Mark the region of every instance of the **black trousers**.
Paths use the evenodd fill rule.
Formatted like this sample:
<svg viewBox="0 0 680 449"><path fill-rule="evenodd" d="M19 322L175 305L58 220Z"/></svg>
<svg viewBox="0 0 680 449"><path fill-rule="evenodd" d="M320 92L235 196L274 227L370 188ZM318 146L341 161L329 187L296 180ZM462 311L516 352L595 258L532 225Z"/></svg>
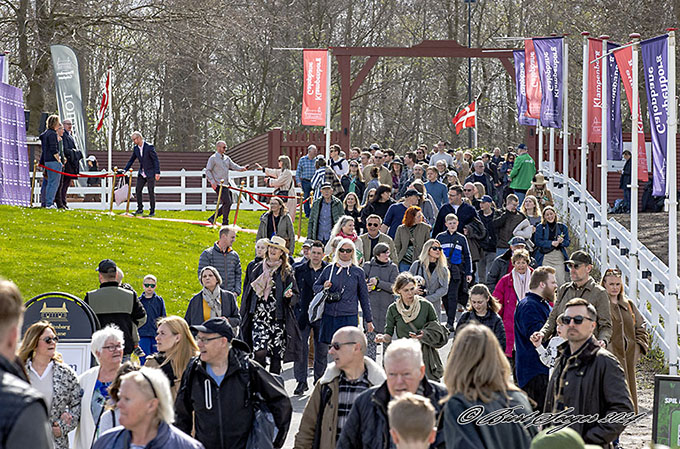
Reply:
<svg viewBox="0 0 680 449"><path fill-rule="evenodd" d="M55 201L58 208L63 208L67 206L67 202L66 199L67 195L67 191L73 179L77 179L68 176L62 175L59 187L55 196Z"/></svg>
<svg viewBox="0 0 680 449"><path fill-rule="evenodd" d="M217 216L216 218L214 212L211 216L216 223L218 216L223 216L222 223L224 225L229 225L229 219L230 211L232 204L232 196L231 191L225 185L222 189L222 194L220 198L221 207L217 210ZM219 186L213 190L219 195Z"/></svg>
<svg viewBox="0 0 680 449"><path fill-rule="evenodd" d="M529 381L523 388L529 397L537 403L536 410L543 412L544 410L545 400L547 392L548 384L549 379L547 374L542 374L536 376Z"/></svg>
<svg viewBox="0 0 680 449"><path fill-rule="evenodd" d="M136 187L137 211L141 213L143 210L143 198L142 196L143 188L146 184L148 191L150 203L150 213L155 213L155 185L156 181L154 175L145 177L138 175Z"/></svg>

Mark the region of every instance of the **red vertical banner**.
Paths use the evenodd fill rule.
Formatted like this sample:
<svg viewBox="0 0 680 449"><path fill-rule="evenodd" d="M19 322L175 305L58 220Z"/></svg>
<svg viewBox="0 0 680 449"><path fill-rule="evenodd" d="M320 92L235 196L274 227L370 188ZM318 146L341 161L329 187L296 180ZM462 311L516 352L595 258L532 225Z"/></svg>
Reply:
<svg viewBox="0 0 680 449"><path fill-rule="evenodd" d="M632 113L632 96L633 92L632 79L632 47L626 47L622 49L615 51L614 54L622 79L627 99ZM638 143L638 179L644 182L648 181L648 176L646 150L643 122L640 112L640 106L638 100L638 119L637 123Z"/></svg>
<svg viewBox="0 0 680 449"><path fill-rule="evenodd" d="M326 126L326 107L328 91L327 86L327 58L328 50L303 50L304 72L304 84L302 102L302 114L301 121L302 125L315 126Z"/></svg>
<svg viewBox="0 0 680 449"><path fill-rule="evenodd" d="M532 39L525 39L525 46L526 95L527 107L527 111L526 116L531 118L540 119L541 106L542 96L538 64Z"/></svg>
<svg viewBox="0 0 680 449"><path fill-rule="evenodd" d="M588 63L588 117L589 121L588 134L588 143L601 143L602 114L602 79L601 64L604 59L600 59L595 62L591 62L602 56L602 40L589 38L588 41L589 50Z"/></svg>

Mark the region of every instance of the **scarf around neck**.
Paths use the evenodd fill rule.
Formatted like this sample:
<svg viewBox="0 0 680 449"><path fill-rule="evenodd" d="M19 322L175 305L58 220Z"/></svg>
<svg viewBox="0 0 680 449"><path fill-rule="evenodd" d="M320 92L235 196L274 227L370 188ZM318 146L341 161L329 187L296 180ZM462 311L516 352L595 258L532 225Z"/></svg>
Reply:
<svg viewBox="0 0 680 449"><path fill-rule="evenodd" d="M221 289L218 284L212 292L206 287L203 287L202 294L203 300L207 303L211 310L210 315L211 318L217 317L221 316L222 312L221 307Z"/></svg>
<svg viewBox="0 0 680 449"><path fill-rule="evenodd" d="M282 262L279 260L273 263L267 258L265 258L262 263L263 270L261 275L250 284L259 298L267 298L271 292L273 281L273 273L281 266Z"/></svg>
<svg viewBox="0 0 680 449"><path fill-rule="evenodd" d="M421 306L421 296L416 295L411 306L406 306L400 295L397 297L396 304L396 308L398 312L406 324L416 319L419 314Z"/></svg>
<svg viewBox="0 0 680 449"><path fill-rule="evenodd" d="M517 296L517 302L524 298L529 288L531 274L528 268L526 272L523 276L523 283L522 278L514 267L511 272L513 281L513 287L515 292Z"/></svg>

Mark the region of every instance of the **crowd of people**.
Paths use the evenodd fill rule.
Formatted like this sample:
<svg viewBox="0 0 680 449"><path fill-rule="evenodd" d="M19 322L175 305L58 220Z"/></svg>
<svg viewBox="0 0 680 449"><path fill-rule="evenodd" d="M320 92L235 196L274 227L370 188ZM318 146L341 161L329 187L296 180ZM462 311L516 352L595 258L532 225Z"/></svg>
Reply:
<svg viewBox="0 0 680 449"><path fill-rule="evenodd" d="M541 425L520 418L491 426L479 424L470 411L481 404L485 414L514 406L513 414L528 416L532 411L604 417L617 412L631 420L637 411L635 364L649 346L643 318L623 292L623 274L617 269L606 270L599 285L591 275L594 262L584 250L569 252L569 228L559 220L547 183L523 144L504 153L499 148L475 158L470 152L452 151L442 140L431 151L423 145L401 157L374 144L364 150L352 147L348 156L335 145L327 162L312 145L292 176L290 159L282 155L278 169L262 169L282 197L299 185L307 196L318 191L304 209L309 218L308 235L297 258L292 222L295 205L274 195L259 223L254 257L242 274L241 256L232 248L239 230L231 226L220 227L217 241L197 256L197 279L202 289L188 300L184 317L168 316L153 273L145 276L138 294L112 259L98 264L99 288L86 292L85 301L97 315L102 328L92 335L92 353L98 364L77 377L56 352L57 332L49 322L32 323L21 337L22 302L17 286L0 280L0 402L17 404L12 413L0 407L0 428L7 447L69 447L66 435L75 429L75 449L115 447L224 448L282 447L289 430L293 405L280 376L285 362L293 362L296 396L309 395L295 439L294 448L410 448L549 447L555 435L605 447L615 446L628 420L591 420L551 434L539 433ZM219 142L213 170L245 169L230 165ZM449 358L442 360L438 351L454 338ZM228 218L230 204L225 200L221 213ZM307 384L311 358L313 385Z"/></svg>

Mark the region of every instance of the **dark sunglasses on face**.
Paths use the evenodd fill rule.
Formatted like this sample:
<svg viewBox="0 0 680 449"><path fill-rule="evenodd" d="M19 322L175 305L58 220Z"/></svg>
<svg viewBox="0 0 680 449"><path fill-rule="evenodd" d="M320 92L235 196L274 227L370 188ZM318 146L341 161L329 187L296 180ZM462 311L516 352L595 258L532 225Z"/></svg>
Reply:
<svg viewBox="0 0 680 449"><path fill-rule="evenodd" d="M378 223L367 223L366 227L378 227L381 225Z"/></svg>
<svg viewBox="0 0 680 449"><path fill-rule="evenodd" d="M356 344L356 342L346 342L342 343L334 342L330 344L330 347L336 350L337 352L342 346L346 345L349 345Z"/></svg>
<svg viewBox="0 0 680 449"><path fill-rule="evenodd" d="M59 339L56 335L55 337L47 337L43 339L44 342L48 344L51 344L52 342L56 343L60 340Z"/></svg>
<svg viewBox="0 0 680 449"><path fill-rule="evenodd" d="M572 316L562 316L561 320L563 324L567 325L571 324L572 319L576 325L578 325L582 324L585 319L592 321L595 321L591 319L592 318L582 316L580 315L579 315L571 317Z"/></svg>
<svg viewBox="0 0 680 449"><path fill-rule="evenodd" d="M155 288L156 286L156 284L148 283L143 283L144 287L149 288Z"/></svg>
<svg viewBox="0 0 680 449"><path fill-rule="evenodd" d="M567 265L569 269L576 269L580 268L582 264L580 264L568 263Z"/></svg>
<svg viewBox="0 0 680 449"><path fill-rule="evenodd" d="M350 248L340 248L338 251L341 253L352 253L353 250Z"/></svg>
<svg viewBox="0 0 680 449"><path fill-rule="evenodd" d="M429 249L436 251L440 251L443 249L440 247L434 247L434 246Z"/></svg>

